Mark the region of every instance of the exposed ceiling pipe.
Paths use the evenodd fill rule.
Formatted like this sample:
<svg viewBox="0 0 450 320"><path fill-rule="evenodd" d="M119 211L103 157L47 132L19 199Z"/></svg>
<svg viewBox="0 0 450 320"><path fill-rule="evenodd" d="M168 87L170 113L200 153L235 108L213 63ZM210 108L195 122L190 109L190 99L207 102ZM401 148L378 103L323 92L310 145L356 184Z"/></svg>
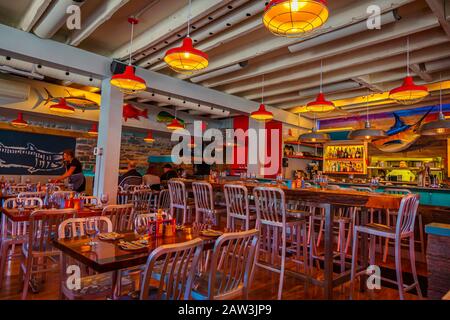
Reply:
<svg viewBox="0 0 450 320"><path fill-rule="evenodd" d="M73 31L71 35L66 42L70 45L77 46L85 39L90 35L102 24L106 21L110 19L114 13L127 3L130 1L128 0L111 0L107 1L104 1L101 6L98 7L95 12L88 17L82 24L82 29Z"/></svg>
<svg viewBox="0 0 450 320"><path fill-rule="evenodd" d="M306 40L294 45L289 46L288 48L291 53L299 52L299 51L312 48L312 47L352 35L358 33L367 31L367 22L368 21L364 20L360 22L343 28L326 33L310 39ZM397 9L381 15L381 26L400 20L400 18L397 13Z"/></svg>
<svg viewBox="0 0 450 320"><path fill-rule="evenodd" d="M195 83L201 82L208 79L228 73L235 71L240 70L247 66L248 62L249 61L245 61L240 63L216 70L209 73L203 74L199 76L191 78L190 80Z"/></svg>
<svg viewBox="0 0 450 320"><path fill-rule="evenodd" d="M442 59L440 60L428 62L425 63L425 68L426 72L433 72L443 70L449 68L450 68L450 59Z"/></svg>
<svg viewBox="0 0 450 320"><path fill-rule="evenodd" d="M82 6L86 0L57 0L54 4L47 12L37 25L33 29L34 34L35 34L41 38L51 38L63 25L65 23L68 16L66 12L67 8L72 5Z"/></svg>
<svg viewBox="0 0 450 320"><path fill-rule="evenodd" d="M30 32L33 27L42 15L44 13L51 2L51 0L34 0L31 4L27 10L27 11L23 16L19 24L18 28L26 32Z"/></svg>
<svg viewBox="0 0 450 320"><path fill-rule="evenodd" d="M44 79L44 76L33 71L26 71L18 69L8 66L0 65L0 73L14 74L16 75L25 76L31 79L35 79L42 80Z"/></svg>
<svg viewBox="0 0 450 320"><path fill-rule="evenodd" d="M226 11L219 19L213 20L201 28L196 24L196 31L191 33L191 37L196 44L219 33L261 12L264 8L264 2L257 0L252 1L244 5L247 1L240 0L233 4L234 9L231 13L227 14L230 10ZM161 61L164 56L165 52L168 47L176 47L181 45L180 37L174 35L153 47L152 52L146 58L139 62L139 65L147 67ZM155 48L160 51L155 51L153 48ZM164 43L168 41L168 44Z"/></svg>

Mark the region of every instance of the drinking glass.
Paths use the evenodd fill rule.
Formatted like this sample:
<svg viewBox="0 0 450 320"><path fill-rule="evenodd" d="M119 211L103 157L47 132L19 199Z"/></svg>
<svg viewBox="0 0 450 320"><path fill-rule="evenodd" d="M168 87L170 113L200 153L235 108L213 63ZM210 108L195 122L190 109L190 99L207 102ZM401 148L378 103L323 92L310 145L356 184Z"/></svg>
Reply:
<svg viewBox="0 0 450 320"><path fill-rule="evenodd" d="M99 232L98 224L95 218L91 219L88 219L86 222L85 232L91 239L87 244L92 247L97 245L97 242L94 241L95 238Z"/></svg>

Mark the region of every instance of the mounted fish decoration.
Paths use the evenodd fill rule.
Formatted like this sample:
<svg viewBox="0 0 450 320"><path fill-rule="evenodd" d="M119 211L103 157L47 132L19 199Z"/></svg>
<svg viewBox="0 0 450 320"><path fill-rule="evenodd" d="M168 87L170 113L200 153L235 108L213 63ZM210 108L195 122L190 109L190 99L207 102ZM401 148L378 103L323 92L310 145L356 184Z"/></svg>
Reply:
<svg viewBox="0 0 450 320"><path fill-rule="evenodd" d="M434 107L431 107L415 124L409 125L405 124L398 114L394 112L395 123L387 132L386 130L387 137L379 139L373 141L373 145L381 151L391 153L403 151L407 149L415 143L420 137L418 130L425 119Z"/></svg>
<svg viewBox="0 0 450 320"><path fill-rule="evenodd" d="M173 115L166 111L163 111L159 112L156 118L157 122L168 123L173 122L171 121L175 118ZM177 117L178 121L182 124L184 125L185 124L184 120L181 119Z"/></svg>
<svg viewBox="0 0 450 320"><path fill-rule="evenodd" d="M139 117L142 117L148 119L148 111L147 109L143 110L141 110L137 108L130 104L125 104L123 107L123 117L125 121L125 122L129 119L134 119L139 120Z"/></svg>
<svg viewBox="0 0 450 320"><path fill-rule="evenodd" d="M0 143L0 168L25 168L30 174L42 171L45 172L49 172L63 168L64 165L63 160L63 153L54 153L37 149L32 143L28 143L26 147L20 147L6 146L2 143Z"/></svg>
<svg viewBox="0 0 450 320"><path fill-rule="evenodd" d="M36 91L38 94L38 101L32 109L34 109L40 105L44 102L44 107L50 103L58 103L62 97L65 99L67 104L73 107L73 108L82 110L83 112L86 110L99 110L100 107L98 103L88 98L84 95L72 95L67 89L68 96L54 97L45 87L44 89L47 94L47 98L43 97L37 89Z"/></svg>

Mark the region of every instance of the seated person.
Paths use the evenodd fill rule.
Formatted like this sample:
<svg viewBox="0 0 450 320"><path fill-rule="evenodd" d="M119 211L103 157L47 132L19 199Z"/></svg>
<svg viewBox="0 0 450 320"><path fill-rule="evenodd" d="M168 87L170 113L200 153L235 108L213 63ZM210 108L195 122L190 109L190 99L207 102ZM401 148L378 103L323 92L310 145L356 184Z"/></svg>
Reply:
<svg viewBox="0 0 450 320"><path fill-rule="evenodd" d="M151 187L151 189L155 190L159 190L160 188L160 177L155 174L155 169L153 165L149 165L147 172L143 177L143 184Z"/></svg>
<svg viewBox="0 0 450 320"><path fill-rule="evenodd" d="M127 172L126 172L122 175L119 178L119 184L126 178L132 176L142 177L142 176L136 169L136 162L131 160L128 163L128 165Z"/></svg>
<svg viewBox="0 0 450 320"><path fill-rule="evenodd" d="M173 178L178 178L178 176L177 172L173 169L171 164L167 164L163 166L164 173L161 175L160 180L163 181L167 181Z"/></svg>

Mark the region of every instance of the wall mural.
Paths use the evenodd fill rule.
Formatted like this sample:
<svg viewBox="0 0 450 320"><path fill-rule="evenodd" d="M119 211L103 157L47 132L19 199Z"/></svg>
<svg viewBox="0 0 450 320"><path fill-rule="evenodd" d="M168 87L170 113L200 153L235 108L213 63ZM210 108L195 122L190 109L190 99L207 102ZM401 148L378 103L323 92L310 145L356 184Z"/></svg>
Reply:
<svg viewBox="0 0 450 320"><path fill-rule="evenodd" d="M4 130L0 130L0 174L9 175L59 175L65 172L62 150L69 149L75 150L76 142L76 138L20 132Z"/></svg>

